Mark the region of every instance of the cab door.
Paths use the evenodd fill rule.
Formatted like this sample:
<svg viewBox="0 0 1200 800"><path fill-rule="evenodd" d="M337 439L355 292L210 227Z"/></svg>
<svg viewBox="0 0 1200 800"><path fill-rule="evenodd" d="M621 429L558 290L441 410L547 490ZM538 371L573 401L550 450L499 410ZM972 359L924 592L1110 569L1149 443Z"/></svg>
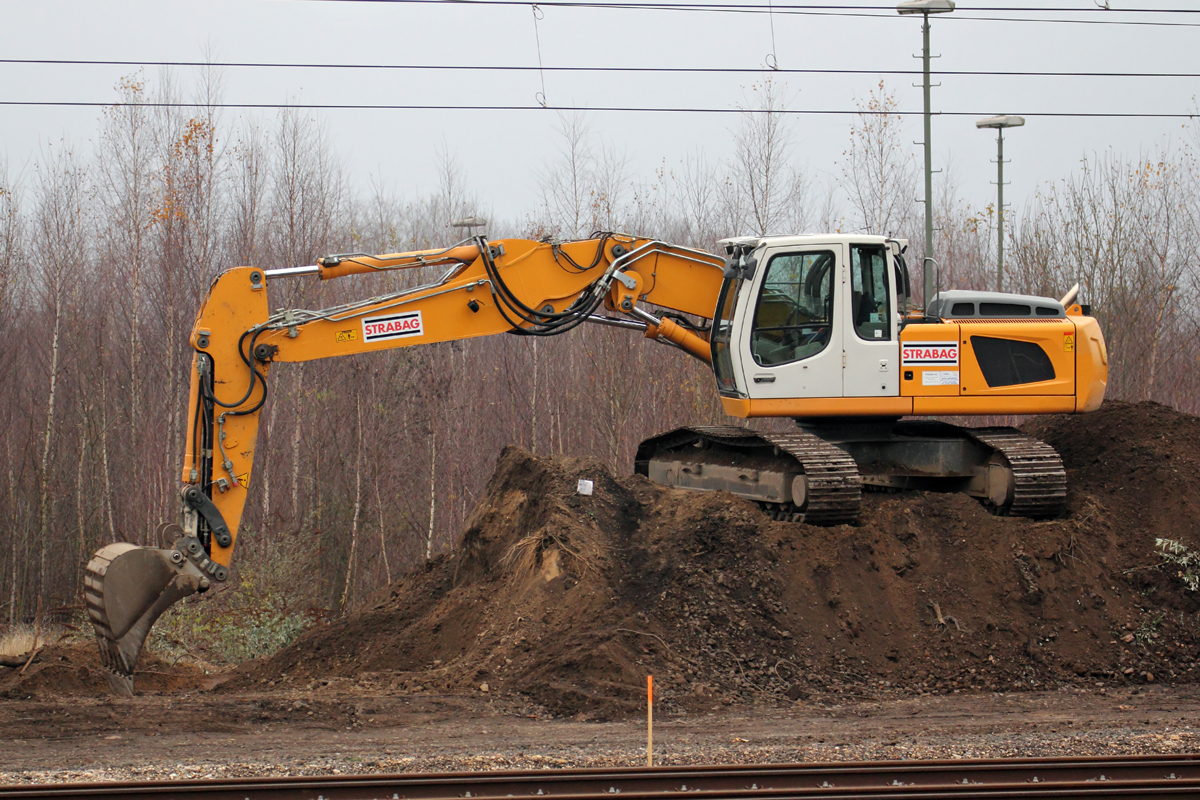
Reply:
<svg viewBox="0 0 1200 800"><path fill-rule="evenodd" d="M895 273L886 246L881 244L851 243L848 247L847 274L839 305L845 355L843 381L844 397L898 396L900 391L900 351L899 346L897 304L893 277Z"/></svg>
<svg viewBox="0 0 1200 800"><path fill-rule="evenodd" d="M769 250L759 258L759 274L753 282L750 309L742 331L740 353L746 385L750 397L756 399L842 397L843 350L844 326L837 324L843 292L842 278L845 262L845 244L831 243Z"/></svg>

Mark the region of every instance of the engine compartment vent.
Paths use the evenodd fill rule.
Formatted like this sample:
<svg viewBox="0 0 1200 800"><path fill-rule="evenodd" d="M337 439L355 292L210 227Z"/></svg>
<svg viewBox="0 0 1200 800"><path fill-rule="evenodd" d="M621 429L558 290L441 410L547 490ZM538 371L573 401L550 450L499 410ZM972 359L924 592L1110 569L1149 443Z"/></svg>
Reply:
<svg viewBox="0 0 1200 800"><path fill-rule="evenodd" d="M992 292L961 290L939 292L929 305L927 316L945 319L1015 319L1036 318L1049 319L1066 317L1065 308L1058 300L1042 297Z"/></svg>

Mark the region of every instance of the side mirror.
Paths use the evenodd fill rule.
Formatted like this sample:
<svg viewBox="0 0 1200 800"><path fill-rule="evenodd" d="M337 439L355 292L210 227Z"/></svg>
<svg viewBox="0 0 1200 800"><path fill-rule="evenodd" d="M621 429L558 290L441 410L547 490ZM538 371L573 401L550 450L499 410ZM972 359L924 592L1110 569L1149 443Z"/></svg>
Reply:
<svg viewBox="0 0 1200 800"><path fill-rule="evenodd" d="M747 255L742 258L742 269L744 278L747 280L753 279L757 265L757 259L752 255Z"/></svg>

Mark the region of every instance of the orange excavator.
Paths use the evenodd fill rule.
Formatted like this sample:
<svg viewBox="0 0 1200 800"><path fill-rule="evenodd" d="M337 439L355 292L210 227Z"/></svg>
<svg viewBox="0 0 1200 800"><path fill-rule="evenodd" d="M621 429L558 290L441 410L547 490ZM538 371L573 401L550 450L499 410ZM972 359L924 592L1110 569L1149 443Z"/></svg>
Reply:
<svg viewBox="0 0 1200 800"><path fill-rule="evenodd" d="M735 426L685 427L648 439L638 447L634 470L664 484L694 490L724 490L749 498L777 518L825 525L854 523L864 488L965 491L1000 514L1048 517L1062 513L1066 474L1054 449L1011 428L963 428L924 418L948 415L1014 415L1087 412L1104 399L1108 358L1099 325L1071 291L1063 300L989 292L939 291L923 309L912 307L905 241L866 235L812 235L740 238L721 241L721 256L642 237L600 232L585 240L561 242L468 238L446 249L384 255L346 254L324 257L316 265L272 270L238 266L214 279L190 336L193 353L179 520L159 526L157 548L112 543L98 551L86 567L85 599L114 692L132 694L134 667L152 625L173 602L226 581L251 480L268 372L276 362L297 362L497 334L553 337L586 323L622 327L710 364L725 413L735 418L790 417L798 423L791 432L771 433ZM438 268L442 277L431 283L328 308L270 311L270 284L275 281L338 278L418 268Z"/></svg>

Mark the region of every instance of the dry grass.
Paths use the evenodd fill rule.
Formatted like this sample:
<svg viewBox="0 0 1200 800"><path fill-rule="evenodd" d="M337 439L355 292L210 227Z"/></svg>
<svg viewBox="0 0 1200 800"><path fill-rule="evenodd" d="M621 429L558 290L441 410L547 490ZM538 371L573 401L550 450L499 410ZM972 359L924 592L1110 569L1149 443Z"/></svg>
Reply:
<svg viewBox="0 0 1200 800"><path fill-rule="evenodd" d="M17 624L0 630L0 656L17 657L28 653L37 648L45 645L51 640L57 638L55 632L44 628L35 635L34 625Z"/></svg>
<svg viewBox="0 0 1200 800"><path fill-rule="evenodd" d="M585 549L573 547L566 536L555 533L545 527L537 532L524 537L511 546L500 560L500 565L522 579L526 579L537 571L541 562L542 554L552 548L556 548L576 562L586 571L600 572L596 565L604 555L604 549L596 542L585 542Z"/></svg>

